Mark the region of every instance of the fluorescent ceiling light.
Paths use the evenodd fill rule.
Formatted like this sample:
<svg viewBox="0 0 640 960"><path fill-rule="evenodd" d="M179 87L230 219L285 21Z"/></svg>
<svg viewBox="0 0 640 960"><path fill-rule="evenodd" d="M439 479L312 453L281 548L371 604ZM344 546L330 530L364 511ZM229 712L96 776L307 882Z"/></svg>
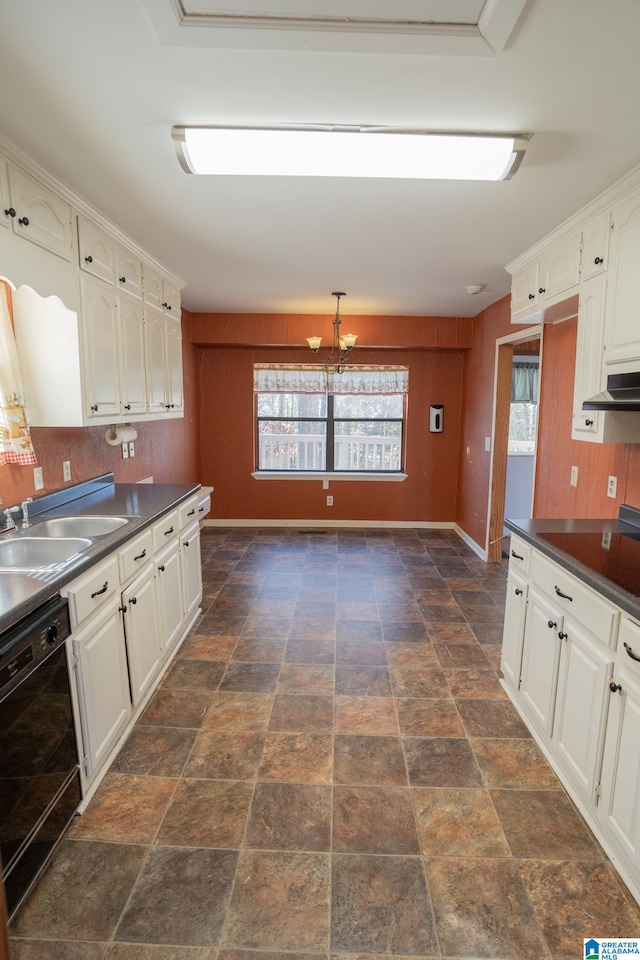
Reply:
<svg viewBox="0 0 640 960"><path fill-rule="evenodd" d="M422 131L377 127L293 126L249 127L226 126L212 127L173 127L172 135L181 165L187 173L222 175L387 178L418 179L496 180L510 179L519 167L527 144L527 137L467 134L432 134Z"/></svg>

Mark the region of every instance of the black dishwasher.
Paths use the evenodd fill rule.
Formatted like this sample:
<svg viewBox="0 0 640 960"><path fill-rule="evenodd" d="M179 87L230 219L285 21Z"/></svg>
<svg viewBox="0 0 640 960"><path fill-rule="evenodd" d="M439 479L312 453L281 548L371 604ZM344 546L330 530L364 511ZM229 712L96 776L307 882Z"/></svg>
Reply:
<svg viewBox="0 0 640 960"><path fill-rule="evenodd" d="M9 917L13 916L34 884L68 827L81 799L79 772L65 644L70 628L67 600L57 595L0 636L0 848Z"/></svg>

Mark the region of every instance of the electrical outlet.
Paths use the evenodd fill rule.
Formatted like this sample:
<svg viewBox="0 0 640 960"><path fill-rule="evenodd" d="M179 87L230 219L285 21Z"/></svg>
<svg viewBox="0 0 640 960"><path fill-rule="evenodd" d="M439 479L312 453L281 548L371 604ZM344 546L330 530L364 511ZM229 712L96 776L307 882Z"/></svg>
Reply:
<svg viewBox="0 0 640 960"><path fill-rule="evenodd" d="M603 549L609 550L611 546L611 531L605 531L602 535L601 545Z"/></svg>
<svg viewBox="0 0 640 960"><path fill-rule="evenodd" d="M491 449L491 437L485 437L485 451L490 453Z"/></svg>
<svg viewBox="0 0 640 960"><path fill-rule="evenodd" d="M326 502L327 506L333 506L333 497L332 495L328 495L326 498Z"/></svg>
<svg viewBox="0 0 640 960"><path fill-rule="evenodd" d="M617 477L608 476L607 496L611 498L615 498L617 493Z"/></svg>
<svg viewBox="0 0 640 960"><path fill-rule="evenodd" d="M40 490L44 488L43 471L43 467L34 468L34 485L36 491Z"/></svg>
<svg viewBox="0 0 640 960"><path fill-rule="evenodd" d="M122 446L122 455L123 459L128 459L129 455L129 444L127 441L123 441Z"/></svg>
<svg viewBox="0 0 640 960"><path fill-rule="evenodd" d="M135 452L134 441L130 441L129 444L129 457L132 458L135 456Z"/></svg>
<svg viewBox="0 0 640 960"><path fill-rule="evenodd" d="M67 482L71 481L71 464L69 460L65 460L67 461L63 461L63 481Z"/></svg>
<svg viewBox="0 0 640 960"><path fill-rule="evenodd" d="M577 487L578 481L578 466L571 466L570 486Z"/></svg>

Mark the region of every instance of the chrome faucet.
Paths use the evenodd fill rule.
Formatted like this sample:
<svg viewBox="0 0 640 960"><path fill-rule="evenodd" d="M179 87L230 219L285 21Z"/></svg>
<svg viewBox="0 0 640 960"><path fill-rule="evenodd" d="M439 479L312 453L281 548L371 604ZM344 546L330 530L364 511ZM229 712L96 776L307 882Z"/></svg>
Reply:
<svg viewBox="0 0 640 960"><path fill-rule="evenodd" d="M19 508L15 507L13 508L7 508L4 510L5 522L5 526L1 532L6 532L17 529L16 524L12 515L13 512Z"/></svg>
<svg viewBox="0 0 640 960"><path fill-rule="evenodd" d="M28 504L32 502L33 497L29 497L21 502L20 507L22 512L22 516L21 527L26 530L30 524L28 513Z"/></svg>

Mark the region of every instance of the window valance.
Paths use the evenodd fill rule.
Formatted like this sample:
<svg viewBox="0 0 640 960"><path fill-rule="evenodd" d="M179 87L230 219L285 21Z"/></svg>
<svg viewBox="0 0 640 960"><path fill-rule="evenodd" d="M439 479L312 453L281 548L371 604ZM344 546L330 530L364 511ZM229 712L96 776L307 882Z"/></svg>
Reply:
<svg viewBox="0 0 640 960"><path fill-rule="evenodd" d="M408 390L408 368L403 366L382 366L348 365L341 374L327 374L323 365L265 364L254 364L254 392L259 393L308 393L360 395L389 395L406 394Z"/></svg>

